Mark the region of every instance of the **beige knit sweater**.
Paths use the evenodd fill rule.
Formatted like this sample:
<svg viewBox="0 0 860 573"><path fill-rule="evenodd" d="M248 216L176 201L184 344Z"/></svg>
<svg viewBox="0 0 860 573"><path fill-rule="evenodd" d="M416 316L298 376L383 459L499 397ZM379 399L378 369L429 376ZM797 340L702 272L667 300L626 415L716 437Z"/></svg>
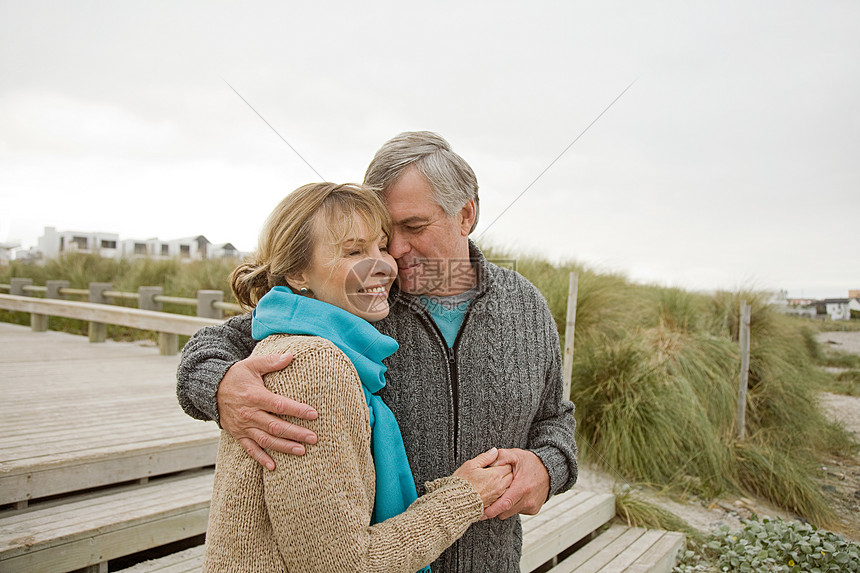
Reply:
<svg viewBox="0 0 860 573"><path fill-rule="evenodd" d="M313 422L300 422L318 435L318 444L308 446L304 457L270 452L278 467L271 473L249 457L240 444L224 431L221 437L206 542L204 572L349 572L412 573L429 564L482 516L483 506L479 494L464 478L446 477L427 483L427 493L414 502L404 513L376 525L369 525L375 496L375 474L370 445L369 414L358 375L348 358L331 341L311 336L273 335L258 344L253 354L294 353L291 366L263 378L269 390L313 406L320 416Z"/></svg>

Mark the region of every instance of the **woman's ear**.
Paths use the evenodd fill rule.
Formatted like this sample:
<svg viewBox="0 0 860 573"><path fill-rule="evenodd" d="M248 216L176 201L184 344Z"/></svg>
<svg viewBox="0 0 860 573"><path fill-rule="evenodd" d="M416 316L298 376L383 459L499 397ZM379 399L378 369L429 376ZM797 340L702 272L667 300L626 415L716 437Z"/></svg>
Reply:
<svg viewBox="0 0 860 573"><path fill-rule="evenodd" d="M310 288L308 283L308 279L305 273L300 273L291 277L286 277L286 281L287 285L294 293L300 293L304 288L306 292L310 292Z"/></svg>

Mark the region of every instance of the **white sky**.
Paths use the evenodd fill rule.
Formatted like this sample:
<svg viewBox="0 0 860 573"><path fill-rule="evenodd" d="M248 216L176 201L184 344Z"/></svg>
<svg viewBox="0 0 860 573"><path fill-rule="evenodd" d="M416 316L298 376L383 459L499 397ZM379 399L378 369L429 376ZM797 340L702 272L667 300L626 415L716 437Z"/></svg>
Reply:
<svg viewBox="0 0 860 573"><path fill-rule="evenodd" d="M228 81L325 179L360 182L368 161L383 142L400 131L426 129L441 133L476 171L481 189L482 222L475 233L495 244L557 260L571 258L597 269L621 272L635 280L703 290L744 287L788 290L790 296L841 297L860 284L860 5L857 1L585 2L354 2L52 2L0 0L0 241L32 246L45 228L119 233L121 238L175 238L198 234L251 251L265 216L288 191L319 178L222 80ZM629 83L631 88L497 223L491 223Z"/></svg>

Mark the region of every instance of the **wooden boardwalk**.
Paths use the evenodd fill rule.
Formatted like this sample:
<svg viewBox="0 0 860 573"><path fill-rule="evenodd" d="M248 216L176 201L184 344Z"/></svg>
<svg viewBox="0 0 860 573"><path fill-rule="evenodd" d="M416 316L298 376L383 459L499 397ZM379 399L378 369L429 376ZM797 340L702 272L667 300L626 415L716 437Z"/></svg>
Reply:
<svg viewBox="0 0 860 573"><path fill-rule="evenodd" d="M109 341L96 344L87 343L86 338L57 332L33 333L26 327L0 322L0 493L0 506L12 504L22 508L31 499L148 477L213 464L217 450L218 430L214 424L191 419L182 412L175 397L175 374L179 357L159 355L157 347Z"/></svg>

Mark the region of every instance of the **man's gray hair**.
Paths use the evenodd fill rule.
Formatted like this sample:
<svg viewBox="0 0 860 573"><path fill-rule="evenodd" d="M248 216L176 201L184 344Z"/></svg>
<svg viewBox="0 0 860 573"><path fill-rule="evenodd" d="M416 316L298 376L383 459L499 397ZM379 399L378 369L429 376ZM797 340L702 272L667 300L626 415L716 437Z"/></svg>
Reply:
<svg viewBox="0 0 860 573"><path fill-rule="evenodd" d="M373 188L379 193L384 193L402 174L409 167L413 165L428 181L434 193L436 202L448 216L456 215L470 199L475 201L475 221L470 232L477 226L479 209L478 188L477 179L472 169L465 160L453 151L449 143L438 134L427 131L403 132L389 140L379 149L370 163L365 175L364 184Z"/></svg>

